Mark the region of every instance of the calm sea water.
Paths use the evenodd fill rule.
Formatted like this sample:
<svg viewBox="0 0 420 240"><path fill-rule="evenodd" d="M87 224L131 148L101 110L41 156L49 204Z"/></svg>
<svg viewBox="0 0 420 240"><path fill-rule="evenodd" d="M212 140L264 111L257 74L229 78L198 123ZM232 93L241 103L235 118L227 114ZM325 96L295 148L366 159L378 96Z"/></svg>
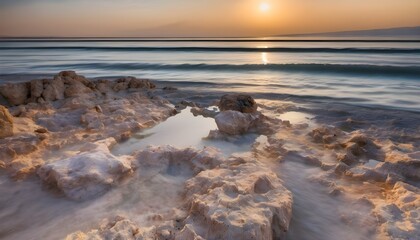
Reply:
<svg viewBox="0 0 420 240"><path fill-rule="evenodd" d="M0 81L16 81L12 76L26 74L54 74L63 70L74 70L88 77L121 76L128 75L148 78L159 81L174 81L189 87L194 81L194 87L213 90L250 92L296 96L305 99L323 99L329 101L341 101L351 104L420 111L420 42L333 42L270 41L250 39L246 41L133 41L113 41L0 41Z"/></svg>

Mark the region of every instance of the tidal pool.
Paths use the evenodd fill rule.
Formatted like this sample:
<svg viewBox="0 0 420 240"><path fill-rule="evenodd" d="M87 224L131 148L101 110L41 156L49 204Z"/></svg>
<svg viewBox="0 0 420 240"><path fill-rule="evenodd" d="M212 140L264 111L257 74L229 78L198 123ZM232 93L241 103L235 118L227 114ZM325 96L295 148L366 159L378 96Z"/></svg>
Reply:
<svg viewBox="0 0 420 240"><path fill-rule="evenodd" d="M127 141L117 145L112 149L112 153L116 155L126 155L145 148L150 145L156 146L165 145L171 145L178 148L195 147L193 148L201 149L204 147L213 147L217 148L226 156L239 152L245 152L250 150L251 146L259 135L255 134L246 134L239 137L232 137L229 141L221 140L215 140L205 139L211 130L216 130L217 126L213 118L206 118L202 116L194 116L191 112L191 108L187 107L178 114L172 117L152 128L136 133Z"/></svg>

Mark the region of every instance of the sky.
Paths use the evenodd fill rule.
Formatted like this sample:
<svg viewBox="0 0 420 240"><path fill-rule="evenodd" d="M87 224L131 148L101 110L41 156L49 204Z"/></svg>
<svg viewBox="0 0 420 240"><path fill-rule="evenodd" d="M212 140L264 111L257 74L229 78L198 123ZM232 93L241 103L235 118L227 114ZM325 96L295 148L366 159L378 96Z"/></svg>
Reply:
<svg viewBox="0 0 420 240"><path fill-rule="evenodd" d="M420 26L420 0L0 0L0 36L8 36L21 37L29 36L36 37L240 37L253 36L257 37L293 34L357 30L414 26Z"/></svg>

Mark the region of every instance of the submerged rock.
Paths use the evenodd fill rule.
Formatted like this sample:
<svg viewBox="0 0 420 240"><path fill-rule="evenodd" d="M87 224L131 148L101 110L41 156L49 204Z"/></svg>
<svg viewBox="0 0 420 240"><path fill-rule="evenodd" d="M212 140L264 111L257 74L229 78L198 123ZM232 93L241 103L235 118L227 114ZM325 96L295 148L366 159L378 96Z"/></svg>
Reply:
<svg viewBox="0 0 420 240"><path fill-rule="evenodd" d="M228 110L220 113L216 115L215 120L219 130L224 133L232 135L244 134L245 133L252 127L254 123L258 118L258 116L253 114L242 113L237 111Z"/></svg>
<svg viewBox="0 0 420 240"><path fill-rule="evenodd" d="M219 112L215 110L211 110L206 108L192 107L190 111L194 116L198 116L200 115L206 118L214 118L218 113Z"/></svg>
<svg viewBox="0 0 420 240"><path fill-rule="evenodd" d="M229 94L222 96L222 97L219 103L219 107L220 111L226 111L231 110L240 112L245 113L253 113L257 111L257 105L255 101L251 96L242 94Z"/></svg>
<svg viewBox="0 0 420 240"><path fill-rule="evenodd" d="M103 194L111 187L117 183L124 176L132 172L129 160L117 158L110 153L106 145L98 147L92 151L84 152L72 157L47 164L43 166L38 170L38 174L45 183L55 186L60 190L68 197L75 200L83 200Z"/></svg>
<svg viewBox="0 0 420 240"><path fill-rule="evenodd" d="M4 138L8 137L13 136L13 118L6 107L0 105L0 138Z"/></svg>

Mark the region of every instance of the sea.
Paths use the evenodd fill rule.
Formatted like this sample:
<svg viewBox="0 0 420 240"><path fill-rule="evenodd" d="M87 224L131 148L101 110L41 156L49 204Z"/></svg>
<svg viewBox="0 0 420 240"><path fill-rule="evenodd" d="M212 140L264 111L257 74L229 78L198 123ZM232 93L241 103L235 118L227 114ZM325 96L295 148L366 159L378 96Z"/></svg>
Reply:
<svg viewBox="0 0 420 240"><path fill-rule="evenodd" d="M299 98L306 100L320 100L380 108L389 108L420 112L420 40L382 39L333 39L325 38L319 39L297 38L260 38L162 39L125 39L105 38L95 39L89 38L67 39L26 39L0 39L0 82L21 81L55 74L63 70L73 70L90 78L105 77L134 76L164 82L172 82L205 91L210 90L265 94Z"/></svg>

